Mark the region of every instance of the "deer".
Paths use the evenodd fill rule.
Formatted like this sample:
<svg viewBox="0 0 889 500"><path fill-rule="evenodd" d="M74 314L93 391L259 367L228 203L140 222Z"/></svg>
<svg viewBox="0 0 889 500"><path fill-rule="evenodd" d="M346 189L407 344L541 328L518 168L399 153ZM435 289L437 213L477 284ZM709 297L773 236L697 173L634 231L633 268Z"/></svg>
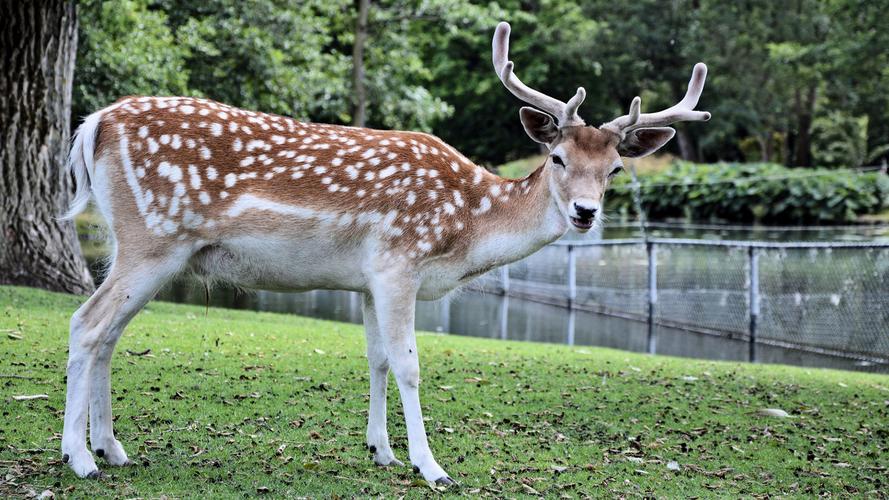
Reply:
<svg viewBox="0 0 889 500"><path fill-rule="evenodd" d="M111 228L112 258L105 281L71 317L62 458L78 477L97 478L100 472L86 441L87 425L91 450L113 467L132 463L113 430L109 361L126 325L163 285L179 273L190 272L208 283L225 282L244 288L283 291L331 289L361 292L370 388L366 443L375 465L401 466L390 445L387 427L387 388L390 371L398 387L407 431L409 463L428 481L447 486L456 482L433 458L424 426L419 394L420 368L414 320L416 300L435 300L492 269L524 258L572 230L583 234L602 222L602 198L612 178L623 169L621 157L643 157L666 145L676 131L668 125L682 121L708 121L711 114L695 110L706 79L706 65L695 64L685 97L675 106L655 113L640 113L641 98L633 99L628 113L598 127L587 126L576 112L586 96L583 86L566 103L535 90L520 81L508 56L510 25L502 21L496 28L492 44L494 70L506 89L526 104L518 113L526 134L549 152L542 165L523 179L498 178L431 134L312 123L233 107L210 100L186 97L127 97L86 117L73 138L68 166L77 184L67 217L74 217L92 200Z"/></svg>

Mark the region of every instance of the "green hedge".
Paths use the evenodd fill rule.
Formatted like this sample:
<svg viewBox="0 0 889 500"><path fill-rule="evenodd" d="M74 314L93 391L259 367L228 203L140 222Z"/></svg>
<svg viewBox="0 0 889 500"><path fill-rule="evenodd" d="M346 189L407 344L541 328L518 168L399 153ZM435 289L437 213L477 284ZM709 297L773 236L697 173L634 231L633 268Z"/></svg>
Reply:
<svg viewBox="0 0 889 500"><path fill-rule="evenodd" d="M876 213L889 207L889 176L879 172L859 172L846 169L790 168L775 164L759 163L729 164L697 164L679 161L665 171L640 175L642 205L650 219L681 218L692 220L724 220L728 221L793 224L810 223L834 223L854 221L860 215ZM606 197L608 211L635 215L631 177L627 172L616 179L613 187Z"/></svg>

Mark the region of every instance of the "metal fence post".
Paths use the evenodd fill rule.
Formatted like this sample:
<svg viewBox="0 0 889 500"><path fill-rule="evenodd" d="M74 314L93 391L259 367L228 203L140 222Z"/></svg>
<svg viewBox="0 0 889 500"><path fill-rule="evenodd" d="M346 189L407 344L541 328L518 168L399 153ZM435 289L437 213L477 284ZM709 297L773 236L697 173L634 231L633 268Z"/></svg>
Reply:
<svg viewBox="0 0 889 500"><path fill-rule="evenodd" d="M450 332L451 299L451 295L449 294L444 296L441 300L440 306L441 306L439 322L441 328L443 332Z"/></svg>
<svg viewBox="0 0 889 500"><path fill-rule="evenodd" d="M748 306L749 318L749 362L756 362L756 344L757 322L760 311L760 306L759 301L760 297L759 290L759 254L756 248L752 247L748 247L748 270L749 274L748 278L749 288Z"/></svg>
<svg viewBox="0 0 889 500"><path fill-rule="evenodd" d="M500 338L504 340L508 339L508 323L509 301L509 295L504 295L501 299L500 304L500 308L498 312L498 318L499 330Z"/></svg>
<svg viewBox="0 0 889 500"><path fill-rule="evenodd" d="M568 256L568 277L567 281L568 293L568 306L572 308L577 296L576 277L576 253L573 245L567 246Z"/></svg>
<svg viewBox="0 0 889 500"><path fill-rule="evenodd" d="M646 246L648 261L648 354L655 354L656 349L655 323L654 319L657 300L657 264L656 253L657 249L655 244L647 241Z"/></svg>
<svg viewBox="0 0 889 500"><path fill-rule="evenodd" d="M507 264L500 267L500 274L501 290L503 295L509 294L510 286L509 265Z"/></svg>

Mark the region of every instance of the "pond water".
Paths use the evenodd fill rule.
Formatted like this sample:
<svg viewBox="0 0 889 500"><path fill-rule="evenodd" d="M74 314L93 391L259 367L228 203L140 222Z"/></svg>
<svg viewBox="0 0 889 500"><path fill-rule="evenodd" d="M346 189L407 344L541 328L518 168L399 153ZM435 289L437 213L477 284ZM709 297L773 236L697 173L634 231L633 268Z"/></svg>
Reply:
<svg viewBox="0 0 889 500"><path fill-rule="evenodd" d="M417 303L416 327L420 330L478 337L566 344L581 346L601 346L637 352L649 352L648 325L644 322L580 311L570 311L562 307L488 293L464 290L438 301ZM312 317L360 324L362 320L361 299L359 293L321 290L303 293L282 293L259 291L241 292L231 289L213 289L210 298L210 306L296 314ZM743 361L748 359L749 345L744 341L665 327L655 327L653 352L657 354L708 359ZM761 362L884 372L889 372L889 366L859 362L849 359L766 345L757 345L757 359ZM204 305L206 299L203 287L195 283L180 281L170 285L158 295L160 300Z"/></svg>
<svg viewBox="0 0 889 500"><path fill-rule="evenodd" d="M659 238L674 238L687 239L761 241L779 242L796 241L889 241L889 224L867 224L836 226L769 226L668 222L652 222L647 224L645 232L648 237ZM640 238L645 237L636 221L617 221L608 223L601 235L592 235L584 238L599 237L607 239Z"/></svg>
<svg viewBox="0 0 889 500"><path fill-rule="evenodd" d="M461 291L442 301L418 303L416 326L421 330L479 337L610 347L632 351L709 359L748 360L748 346L745 341L666 327L655 327L653 349L649 347L648 324L642 321L567 309L562 307L488 293ZM889 226L789 227L720 226L703 224L675 224L653 223L646 226L648 237L732 240L801 241L889 241ZM321 291L292 294L265 292L238 292L232 289L216 288L211 292L210 305L220 307L289 313L361 324L362 316L360 295L351 292ZM889 365L864 363L849 359L766 345L757 345L757 361L764 362L889 372ZM205 304L204 289L196 283L177 280L159 293L159 300L197 304ZM587 235L583 238L640 238L642 234L637 223L614 221L600 234Z"/></svg>

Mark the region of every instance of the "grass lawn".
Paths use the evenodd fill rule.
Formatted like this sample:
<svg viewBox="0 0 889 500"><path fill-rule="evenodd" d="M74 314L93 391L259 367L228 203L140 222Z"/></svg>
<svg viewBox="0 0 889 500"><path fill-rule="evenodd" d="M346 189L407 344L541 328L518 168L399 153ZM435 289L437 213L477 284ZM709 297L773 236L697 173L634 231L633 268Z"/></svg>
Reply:
<svg viewBox="0 0 889 500"><path fill-rule="evenodd" d="M153 302L135 319L121 341L113 365L113 400L117 434L136 466L113 469L96 460L107 475L99 480L78 480L60 460L68 318L83 298L14 287L0 287L0 495L20 495L49 489L58 496L174 497L313 496L423 495L612 497L617 496L700 497L850 495L887 496L889 455L889 376L834 371L655 357L597 348L559 346L420 334L423 403L431 445L439 462L462 486L439 491L429 486L408 468L381 469L372 464L364 442L368 381L362 329L358 326L285 315L212 309ZM390 386L390 433L396 455L407 463L405 430L393 382ZM786 418L759 415L763 408L781 408L791 415ZM12 396L46 394L49 398L18 402Z"/></svg>

